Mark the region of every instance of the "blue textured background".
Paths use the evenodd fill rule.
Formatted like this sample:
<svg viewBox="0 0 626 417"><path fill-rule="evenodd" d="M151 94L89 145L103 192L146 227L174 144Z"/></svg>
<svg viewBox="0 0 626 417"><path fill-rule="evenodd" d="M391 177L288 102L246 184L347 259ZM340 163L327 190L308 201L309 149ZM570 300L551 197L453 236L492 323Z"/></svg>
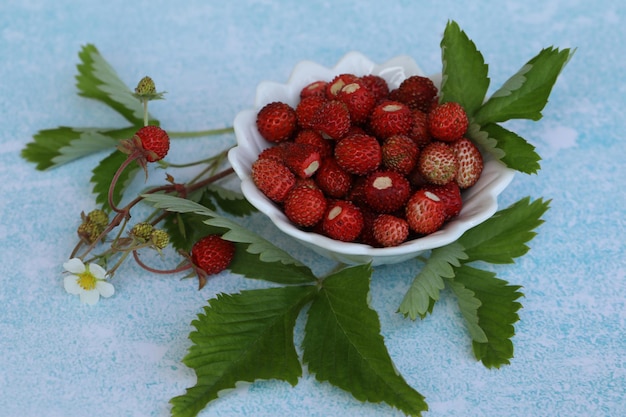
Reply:
<svg viewBox="0 0 626 417"><path fill-rule="evenodd" d="M500 198L504 207L527 195L553 200L529 254L513 265L493 267L499 277L524 287L520 322L516 325L515 356L510 366L488 371L472 357L469 337L452 295L445 293L429 318L413 323L394 313L418 268L412 262L376 269L372 284L372 304L380 316L383 334L396 366L412 386L425 395L433 416L626 416L625 205L624 179L626 80L626 7L622 0L554 0L453 2L375 1L136 1L6 0L0 3L0 342L0 416L168 416L168 400L196 382L193 372L180 363L189 346L190 322L214 294L265 285L222 273L199 292L193 282L171 277L155 278L128 262L115 276L116 296L89 308L63 290L61 265L73 247L80 212L94 208L89 177L100 156L87 158L42 174L18 155L37 130L59 126L122 126L124 120L100 104L77 96L74 79L80 46L93 42L129 86L147 73L157 81L159 89L168 91L167 100L152 106L152 112L169 130L192 130L230 126L236 113L252 105L256 85L262 80L285 81L295 63L306 58L330 67L347 52L356 49L379 63L402 53L412 56L427 74L441 71L439 43L447 19L455 19L479 47L490 66L493 90L544 46L577 47L577 53L561 75L540 123L516 122L512 127L536 146L544 159L540 175L518 175ZM385 405L359 403L343 391L317 381L306 372L296 387L268 380L240 387L211 404L201 416L353 416L401 415ZM266 219L255 215L246 222L321 272L329 263L280 235ZM167 159L176 162L188 160L191 152L208 154L233 142L232 135L218 138L176 141ZM296 338L302 340L302 324L299 320Z"/></svg>

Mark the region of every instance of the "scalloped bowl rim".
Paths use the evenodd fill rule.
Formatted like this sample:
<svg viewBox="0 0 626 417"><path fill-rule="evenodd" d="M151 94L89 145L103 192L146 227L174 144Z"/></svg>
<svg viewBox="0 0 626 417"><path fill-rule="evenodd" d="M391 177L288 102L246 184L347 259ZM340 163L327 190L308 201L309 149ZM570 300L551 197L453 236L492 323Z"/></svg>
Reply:
<svg viewBox="0 0 626 417"><path fill-rule="evenodd" d="M376 74L386 79L391 88L397 87L402 80L411 75L424 75L412 58L403 55L393 58L382 64L376 64L359 52L349 52L334 67L328 68L311 61L301 61L294 68L286 84L267 81L261 82L256 89L255 108L239 112L233 122L237 143L229 152L228 159L241 181L241 191L248 201L271 220L280 230L325 257L349 264L366 263L370 262L374 265L397 263L414 257L422 252L446 245L455 241L466 231L490 218L497 211L499 194L509 185L515 172L486 154L483 172L478 182L468 190L463 191L464 206L458 216L445 224L443 228L432 234L409 241L395 247L375 248L364 244L338 241L316 233L301 230L291 223L277 205L260 192L251 179L251 165L262 150L272 145L261 137L256 128L256 113L266 104L273 101L283 101L293 106L297 105L300 90L313 81L328 80L340 73L353 73L357 75ZM440 75L430 76L436 84L440 84Z"/></svg>

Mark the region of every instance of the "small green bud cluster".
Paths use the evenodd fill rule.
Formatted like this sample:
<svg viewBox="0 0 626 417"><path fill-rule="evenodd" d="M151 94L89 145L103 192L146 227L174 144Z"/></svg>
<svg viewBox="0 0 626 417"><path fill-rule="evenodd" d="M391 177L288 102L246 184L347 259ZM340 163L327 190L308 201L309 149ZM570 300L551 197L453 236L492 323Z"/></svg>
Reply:
<svg viewBox="0 0 626 417"><path fill-rule="evenodd" d="M163 249L168 245L169 241L169 237L168 233L163 230L157 229L149 223L145 222L135 224L129 233L143 243L151 243L158 249Z"/></svg>
<svg viewBox="0 0 626 417"><path fill-rule="evenodd" d="M86 215L82 214L81 216L83 221L77 230L79 237L89 243L94 243L104 231L109 223L109 219L107 214L103 210L95 209Z"/></svg>

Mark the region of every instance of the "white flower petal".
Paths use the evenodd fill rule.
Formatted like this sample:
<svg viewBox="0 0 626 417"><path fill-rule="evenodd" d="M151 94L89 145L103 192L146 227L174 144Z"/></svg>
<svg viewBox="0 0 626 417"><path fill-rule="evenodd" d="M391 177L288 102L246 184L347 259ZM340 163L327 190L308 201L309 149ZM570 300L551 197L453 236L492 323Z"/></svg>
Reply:
<svg viewBox="0 0 626 417"><path fill-rule="evenodd" d="M64 278L64 287L67 292L74 295L80 294L83 290L78 283L78 277L74 275L69 275Z"/></svg>
<svg viewBox="0 0 626 417"><path fill-rule="evenodd" d="M84 272L85 270L85 266L83 262L78 258L72 258L63 264L64 269L69 272L76 274L79 274Z"/></svg>
<svg viewBox="0 0 626 417"><path fill-rule="evenodd" d="M98 291L96 290L92 290L88 291L83 291L80 295L81 302L85 303L86 304L92 305L96 304L99 300L100 295Z"/></svg>
<svg viewBox="0 0 626 417"><path fill-rule="evenodd" d="M100 294L101 296L106 298L111 297L114 293L115 292L114 287L111 283L104 281L99 280L96 284L96 289Z"/></svg>
<svg viewBox="0 0 626 417"><path fill-rule="evenodd" d="M93 275L95 277L98 279L104 279L106 275L107 271L100 266L100 265L92 263L90 263L89 266L89 270Z"/></svg>

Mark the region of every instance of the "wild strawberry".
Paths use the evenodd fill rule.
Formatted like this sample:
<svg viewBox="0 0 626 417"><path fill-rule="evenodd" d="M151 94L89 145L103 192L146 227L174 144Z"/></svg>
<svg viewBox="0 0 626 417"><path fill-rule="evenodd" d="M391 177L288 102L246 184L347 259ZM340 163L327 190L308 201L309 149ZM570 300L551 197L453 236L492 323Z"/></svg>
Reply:
<svg viewBox="0 0 626 417"><path fill-rule="evenodd" d="M403 103L412 109L420 110L427 113L433 99L438 93L438 89L429 78L421 76L415 75L407 78L400 84L398 88L390 92L390 98Z"/></svg>
<svg viewBox="0 0 626 417"><path fill-rule="evenodd" d="M337 99L345 103L349 111L352 123L358 124L362 124L366 122L370 113L375 105L376 101L373 95L365 86L363 82L358 79L343 86L336 95Z"/></svg>
<svg viewBox="0 0 626 417"><path fill-rule="evenodd" d="M409 181L402 175L394 171L377 171L367 176L364 187L364 193L366 204L376 212L381 213L391 213L403 207L410 196L411 190Z"/></svg>
<svg viewBox="0 0 626 417"><path fill-rule="evenodd" d="M288 193L284 202L284 212L289 220L298 226L305 227L311 227L318 223L322 218L325 212L327 203L326 199L322 191L318 188L314 188L304 185L300 185L295 187Z"/></svg>
<svg viewBox="0 0 626 417"><path fill-rule="evenodd" d="M448 102L435 106L428 114L428 128L430 133L434 138L442 141L451 142L461 138L466 132L468 125L468 118L466 112L460 104L455 102Z"/></svg>
<svg viewBox="0 0 626 417"><path fill-rule="evenodd" d="M358 78L355 74L345 73L344 74L340 74L334 77L331 81L327 83L326 88L326 94L327 98L331 100L335 99L338 93L343 86L354 81Z"/></svg>
<svg viewBox="0 0 626 417"><path fill-rule="evenodd" d="M394 135L384 140L381 147L382 153L382 164L386 168L400 173L406 175L410 173L416 165L419 149L416 143L409 137L405 135Z"/></svg>
<svg viewBox="0 0 626 417"><path fill-rule="evenodd" d="M353 180L352 186L347 194L346 199L350 201L356 205L361 208L367 207L367 203L365 197L365 189L367 177L365 176L355 176Z"/></svg>
<svg viewBox="0 0 626 417"><path fill-rule="evenodd" d="M335 198L342 198L346 196L352 187L352 175L339 166L334 158L328 158L323 161L314 178L317 185L328 197Z"/></svg>
<svg viewBox="0 0 626 417"><path fill-rule="evenodd" d="M350 173L358 175L365 175L377 169L382 161L382 153L380 145L376 138L372 136L364 134L353 134L342 139L335 145L334 154L337 163L345 170Z"/></svg>
<svg viewBox="0 0 626 417"><path fill-rule="evenodd" d="M455 179L458 169L458 163L453 150L447 143L436 141L425 146L421 151L419 156L417 165L419 172L427 182L435 184L445 184Z"/></svg>
<svg viewBox="0 0 626 417"><path fill-rule="evenodd" d="M297 119L295 110L287 104L282 102L273 102L264 106L257 114L256 124L260 135L270 142L277 143L285 141L291 138L297 127Z"/></svg>
<svg viewBox="0 0 626 417"><path fill-rule="evenodd" d="M301 178L307 178L312 176L316 172L320 165L321 161L321 156L316 146L309 144L291 142L287 142L282 151L284 164L297 176Z"/></svg>
<svg viewBox="0 0 626 417"><path fill-rule="evenodd" d="M373 231L373 235L377 242L384 247L391 247L399 245L407 239L409 234L409 226L407 221L402 218L388 214L382 214L377 216L372 225Z"/></svg>
<svg viewBox="0 0 626 417"><path fill-rule="evenodd" d="M193 246L191 252L191 259L194 265L199 268L208 275L212 275L223 271L230 265L235 253L235 246L233 242L224 239L219 235L208 235L196 242Z"/></svg>
<svg viewBox="0 0 626 417"><path fill-rule="evenodd" d="M350 114L346 105L340 101L336 100L330 100L323 104L316 113L313 119L313 128L321 134L326 139L338 140L347 134L351 126Z"/></svg>
<svg viewBox="0 0 626 417"><path fill-rule="evenodd" d="M483 169L483 159L479 150L472 141L466 138L462 138L450 144L458 161L459 167L455 179L461 189L465 189L470 187L476 183L480 177Z"/></svg>
<svg viewBox="0 0 626 417"><path fill-rule="evenodd" d="M146 151L145 155L147 162L153 162L158 161L164 158L168 152L170 145L169 137L165 130L157 126L149 125L141 128L136 132L136 136L140 139L142 148Z"/></svg>
<svg viewBox="0 0 626 417"><path fill-rule="evenodd" d="M445 207L446 219L447 220L458 215L462 208L463 204L462 198L459 187L455 181L451 181L444 185L438 185L430 184L423 187L424 191L429 191L436 195L443 203Z"/></svg>
<svg viewBox="0 0 626 417"><path fill-rule="evenodd" d="M432 192L420 189L412 195L406 205L406 219L411 230L420 234L429 234L435 232L442 226L446 219L445 206L439 197Z"/></svg>
<svg viewBox="0 0 626 417"><path fill-rule="evenodd" d="M360 209L363 216L363 227L360 234L355 241L374 247L381 247L382 245L375 239L373 231L373 226L374 222L379 215L379 214L370 209L366 206L359 206Z"/></svg>
<svg viewBox="0 0 626 417"><path fill-rule="evenodd" d="M283 160L282 146L270 146L262 151L258 156L257 159L273 159L282 162Z"/></svg>
<svg viewBox="0 0 626 417"><path fill-rule="evenodd" d="M363 226L363 216L359 208L350 202L345 200L336 200L329 203L323 218L322 223L323 230L326 235L337 240L349 242L354 241L361 233Z"/></svg>
<svg viewBox="0 0 626 417"><path fill-rule="evenodd" d="M300 98L303 99L310 96L321 96L326 97L326 89L327 81L318 80L320 81L315 81L307 85L301 90L300 94Z"/></svg>
<svg viewBox="0 0 626 417"><path fill-rule="evenodd" d="M385 79L378 75L371 74L365 75L359 78L361 81L374 97L376 102L380 101L387 97L389 93L389 87Z"/></svg>
<svg viewBox="0 0 626 417"><path fill-rule="evenodd" d="M296 143L308 144L316 146L318 151L322 160L332 156L333 150L333 142L328 140L324 139L321 134L311 129L306 129L298 131L293 141Z"/></svg>
<svg viewBox="0 0 626 417"><path fill-rule="evenodd" d="M295 109L297 121L298 125L303 129L311 129L314 125L313 123L317 112L319 109L327 100L324 96L315 95L311 95L302 99L298 104Z"/></svg>
<svg viewBox="0 0 626 417"><path fill-rule="evenodd" d="M413 121L411 130L409 131L408 136L416 143L418 147L422 148L433 140L429 132L428 127L428 118L427 113L420 110L412 110Z"/></svg>
<svg viewBox="0 0 626 417"><path fill-rule="evenodd" d="M408 134L412 126L413 120L410 109L404 104L396 101L385 100L374 108L370 116L369 125L375 135L382 140L388 137L399 134Z"/></svg>
<svg viewBox="0 0 626 417"><path fill-rule="evenodd" d="M259 190L269 198L276 202L283 202L290 189L296 184L296 177L286 165L276 160L269 158L257 159L252 165L251 170L251 178Z"/></svg>

